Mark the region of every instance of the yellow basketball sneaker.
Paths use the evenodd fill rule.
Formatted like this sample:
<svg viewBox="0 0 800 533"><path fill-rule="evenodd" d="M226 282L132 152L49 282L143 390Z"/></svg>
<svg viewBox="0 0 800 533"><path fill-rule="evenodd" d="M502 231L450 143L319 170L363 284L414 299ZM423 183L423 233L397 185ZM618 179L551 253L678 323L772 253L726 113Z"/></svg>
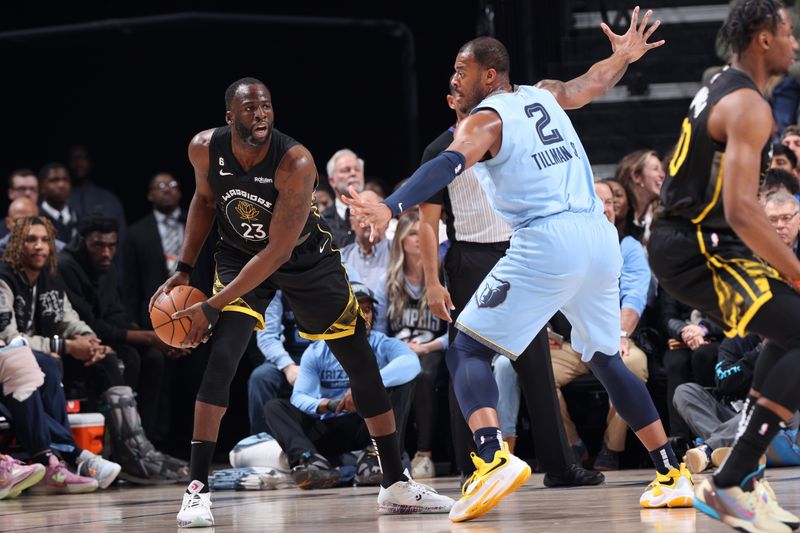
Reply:
<svg viewBox="0 0 800 533"><path fill-rule="evenodd" d="M476 518L483 515L495 506L505 497L527 481L531 475L531 469L529 465L515 456L509 453L507 444L503 442L501 450L496 451L492 462L487 463L475 454L470 454L475 467L475 471L462 487L462 497L453 506L449 514L450 521L459 522Z"/></svg>
<svg viewBox="0 0 800 533"><path fill-rule="evenodd" d="M679 469L673 468L665 475L658 473L655 480L649 484L646 490L640 498L640 505L645 508L682 507L691 507L694 494L694 486L691 473L682 462Z"/></svg>

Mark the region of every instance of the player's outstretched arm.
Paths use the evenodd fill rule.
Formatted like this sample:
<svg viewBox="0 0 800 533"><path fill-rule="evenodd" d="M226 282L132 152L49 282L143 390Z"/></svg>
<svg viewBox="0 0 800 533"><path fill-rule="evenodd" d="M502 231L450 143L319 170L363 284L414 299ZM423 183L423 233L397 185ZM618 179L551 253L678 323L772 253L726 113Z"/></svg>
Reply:
<svg viewBox="0 0 800 533"><path fill-rule="evenodd" d="M341 196L342 201L351 207L351 214L362 218L361 227L369 226L371 230L370 240L373 240L377 230L385 227L393 216L426 200L450 183L461 172L482 159L487 152L495 153L501 139L502 121L494 111L486 110L470 116L460 122L454 134L454 140L448 148L418 168L403 186L379 204L364 201L354 189L350 187L350 197Z"/></svg>
<svg viewBox="0 0 800 533"><path fill-rule="evenodd" d="M722 194L727 222L747 246L757 255L766 261L795 284L795 288L800 289L800 263L790 248L783 244L775 230L769 222L763 208L758 200L759 177L761 169L761 150L772 134L773 121L769 104L754 91L737 91L725 97L715 106L709 121L709 129L713 135L717 118L726 138L726 146L723 168Z"/></svg>
<svg viewBox="0 0 800 533"><path fill-rule="evenodd" d="M213 129L198 133L190 142L188 152L190 161L194 169L196 185L187 216L185 227L184 237L179 260L193 267L208 235L216 215L214 196L209 183L208 178L209 145ZM175 286L189 284L189 274L182 272L175 272L156 292L152 297L149 306L151 311L157 297L162 293L167 293Z"/></svg>
<svg viewBox="0 0 800 533"><path fill-rule="evenodd" d="M648 23L653 11L647 10L641 23L638 22L639 8L637 5L632 12L630 27L624 35L617 35L603 22L601 28L611 42L613 52L610 57L595 64L584 74L566 82L555 80L542 80L536 85L553 93L560 106L565 109L577 109L603 95L618 83L626 71L628 66L642 57L648 51L666 44L664 40L648 43L648 40L660 25L659 19L648 27Z"/></svg>

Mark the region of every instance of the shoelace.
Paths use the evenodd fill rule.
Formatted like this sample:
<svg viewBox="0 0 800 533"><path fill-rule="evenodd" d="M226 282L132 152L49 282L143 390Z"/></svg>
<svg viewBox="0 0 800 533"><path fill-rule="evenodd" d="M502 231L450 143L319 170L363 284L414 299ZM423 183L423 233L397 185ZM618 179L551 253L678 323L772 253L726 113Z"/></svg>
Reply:
<svg viewBox="0 0 800 533"><path fill-rule="evenodd" d="M187 504L187 508L192 509L203 506L203 501L199 493L196 493L191 495L189 502Z"/></svg>
<svg viewBox="0 0 800 533"><path fill-rule="evenodd" d="M410 480L407 482L410 489L415 493L424 496L428 494L438 494L436 490L431 487L417 482L413 480Z"/></svg>

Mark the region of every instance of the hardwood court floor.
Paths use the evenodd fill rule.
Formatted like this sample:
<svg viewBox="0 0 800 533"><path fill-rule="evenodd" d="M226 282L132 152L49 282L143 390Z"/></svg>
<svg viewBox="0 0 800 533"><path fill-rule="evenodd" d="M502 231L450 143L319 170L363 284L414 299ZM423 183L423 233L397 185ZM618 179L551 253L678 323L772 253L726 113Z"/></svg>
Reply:
<svg viewBox="0 0 800 533"><path fill-rule="evenodd" d="M213 509L217 525L214 529L177 530L175 518L183 488L177 485L154 487L114 488L86 495L22 496L14 500L0 500L0 531L105 533L110 532L146 533L190 531L222 533L233 532L340 533L418 533L452 532L472 533L539 532L604 533L653 532L657 533L728 532L732 530L692 509L646 510L638 506L639 495L652 477L651 471L630 470L610 473L604 486L575 489L546 489L541 485L542 475L537 474L524 486L488 514L472 522L451 524L445 515L409 516L380 516L373 511L377 492L374 488L347 488L313 491L295 489L276 491L224 491L215 493ZM771 469L769 478L783 506L800 515L800 468ZM439 478L429 483L443 493L457 498L456 478Z"/></svg>

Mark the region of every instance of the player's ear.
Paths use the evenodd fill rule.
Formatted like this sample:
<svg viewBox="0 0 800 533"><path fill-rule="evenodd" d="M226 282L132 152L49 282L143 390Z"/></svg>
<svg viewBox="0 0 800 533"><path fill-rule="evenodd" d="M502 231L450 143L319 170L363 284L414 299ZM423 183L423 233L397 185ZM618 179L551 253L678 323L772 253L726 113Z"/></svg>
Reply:
<svg viewBox="0 0 800 533"><path fill-rule="evenodd" d="M771 32L765 30L760 32L759 33L757 38L758 40L758 44L764 49L769 49L771 44L772 38L773 36Z"/></svg>
<svg viewBox="0 0 800 533"><path fill-rule="evenodd" d="M231 111L226 111L225 119L227 124L230 125L232 124L232 115Z"/></svg>
<svg viewBox="0 0 800 533"><path fill-rule="evenodd" d="M451 110L455 110L455 98L451 95L447 95L446 97L448 106Z"/></svg>

